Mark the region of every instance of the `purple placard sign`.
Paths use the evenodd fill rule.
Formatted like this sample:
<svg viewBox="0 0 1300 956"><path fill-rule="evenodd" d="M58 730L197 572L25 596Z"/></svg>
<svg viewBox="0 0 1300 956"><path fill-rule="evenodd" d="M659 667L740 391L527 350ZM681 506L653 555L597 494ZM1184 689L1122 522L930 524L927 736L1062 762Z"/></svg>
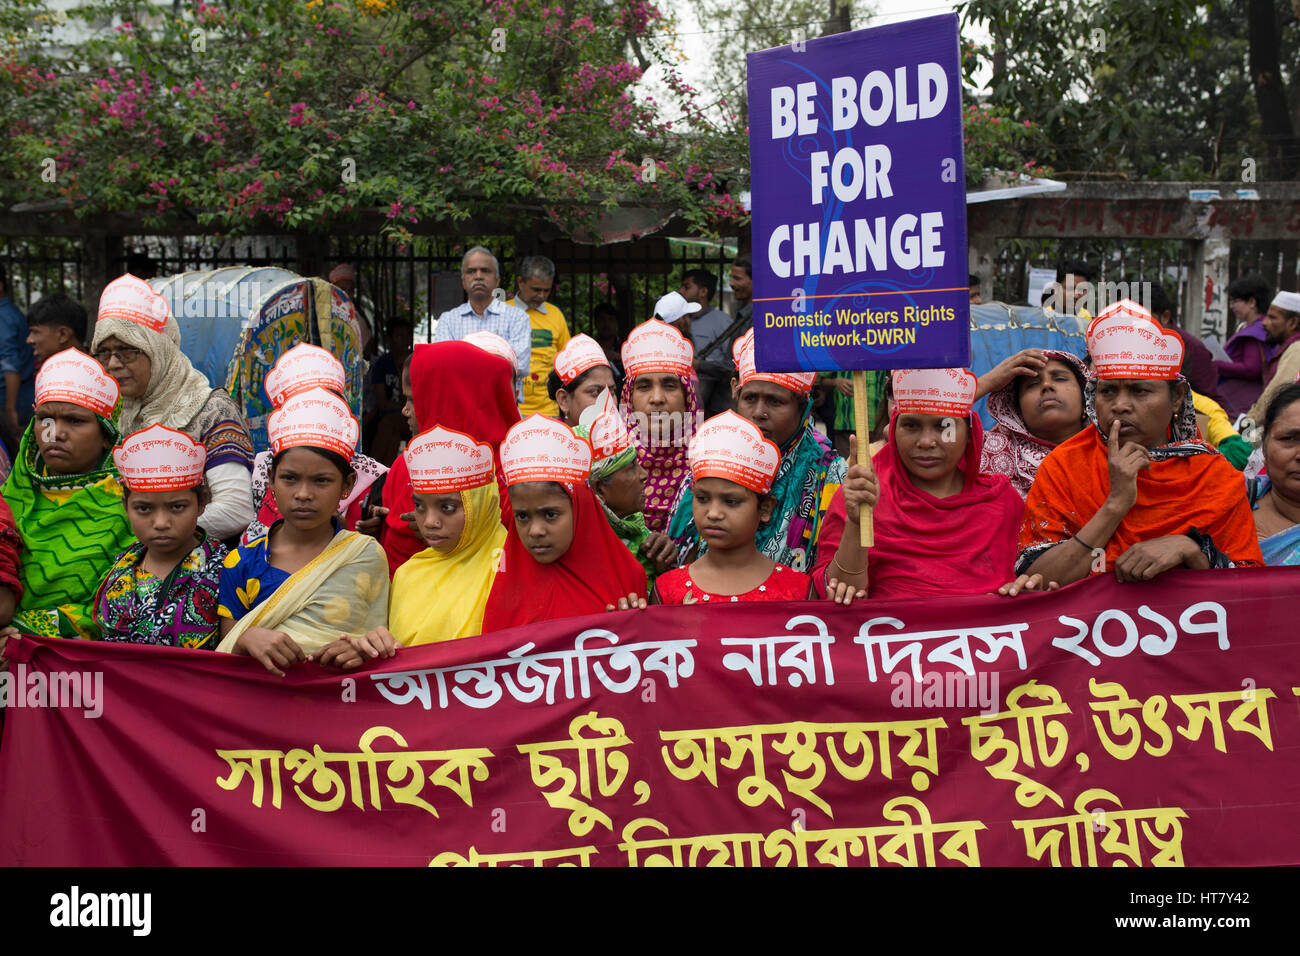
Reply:
<svg viewBox="0 0 1300 956"><path fill-rule="evenodd" d="M969 365L969 307L958 17L948 14L871 28L748 54L753 255L753 308L757 368L769 371L951 367Z"/></svg>

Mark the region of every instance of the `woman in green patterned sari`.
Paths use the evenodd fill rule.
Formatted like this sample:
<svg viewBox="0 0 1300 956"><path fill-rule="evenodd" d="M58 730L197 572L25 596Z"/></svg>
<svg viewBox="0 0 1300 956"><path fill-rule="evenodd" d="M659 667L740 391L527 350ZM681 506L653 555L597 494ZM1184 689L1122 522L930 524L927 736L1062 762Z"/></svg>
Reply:
<svg viewBox="0 0 1300 956"><path fill-rule="evenodd" d="M23 543L20 570L24 591L12 624L20 633L42 636L94 639L100 635L93 619L93 604L99 582L121 552L134 542L111 452L119 436L112 419L120 394L116 383L89 355L70 349L48 359L35 377L35 413L23 436L10 474L3 487L3 497L11 505Z"/></svg>

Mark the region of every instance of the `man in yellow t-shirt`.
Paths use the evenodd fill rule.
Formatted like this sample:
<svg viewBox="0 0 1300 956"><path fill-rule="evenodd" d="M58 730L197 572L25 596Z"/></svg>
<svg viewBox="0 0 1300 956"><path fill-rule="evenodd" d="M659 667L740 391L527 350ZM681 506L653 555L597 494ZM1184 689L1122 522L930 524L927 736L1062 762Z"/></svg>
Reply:
<svg viewBox="0 0 1300 956"><path fill-rule="evenodd" d="M522 416L537 413L551 417L559 416L558 405L548 395L546 386L556 355L569 341L570 332L561 309L546 300L554 289L555 267L552 261L542 256L528 256L521 261L516 276L517 292L509 304L527 311L532 331L529 373L523 382L520 410Z"/></svg>

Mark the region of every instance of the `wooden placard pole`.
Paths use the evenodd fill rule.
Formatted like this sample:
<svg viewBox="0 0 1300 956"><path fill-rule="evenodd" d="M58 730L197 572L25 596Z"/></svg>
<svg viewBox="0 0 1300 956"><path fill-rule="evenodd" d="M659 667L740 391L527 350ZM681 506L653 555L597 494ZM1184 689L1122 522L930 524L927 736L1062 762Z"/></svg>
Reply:
<svg viewBox="0 0 1300 956"><path fill-rule="evenodd" d="M852 375L857 454L857 464L871 465L870 447L870 411L867 393L866 371L862 370L854 370ZM874 532L871 508L860 509L860 545L864 548L874 547Z"/></svg>

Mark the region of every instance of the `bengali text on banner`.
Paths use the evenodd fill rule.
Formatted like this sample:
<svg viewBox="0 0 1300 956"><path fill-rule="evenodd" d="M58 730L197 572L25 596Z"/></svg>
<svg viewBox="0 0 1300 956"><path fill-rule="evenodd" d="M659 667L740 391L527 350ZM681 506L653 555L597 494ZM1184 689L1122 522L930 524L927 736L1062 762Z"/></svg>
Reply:
<svg viewBox="0 0 1300 956"><path fill-rule="evenodd" d="M1107 577L1028 597L956 596L944 600L673 607L560 621L419 648L347 675L301 664L281 681L248 659L184 650L52 640L15 639L0 694L5 707L0 759L0 865L205 865L954 866L1271 865L1300 863L1300 633L1295 626L1300 571L1281 568L1169 573L1153 584L1122 585Z"/></svg>

